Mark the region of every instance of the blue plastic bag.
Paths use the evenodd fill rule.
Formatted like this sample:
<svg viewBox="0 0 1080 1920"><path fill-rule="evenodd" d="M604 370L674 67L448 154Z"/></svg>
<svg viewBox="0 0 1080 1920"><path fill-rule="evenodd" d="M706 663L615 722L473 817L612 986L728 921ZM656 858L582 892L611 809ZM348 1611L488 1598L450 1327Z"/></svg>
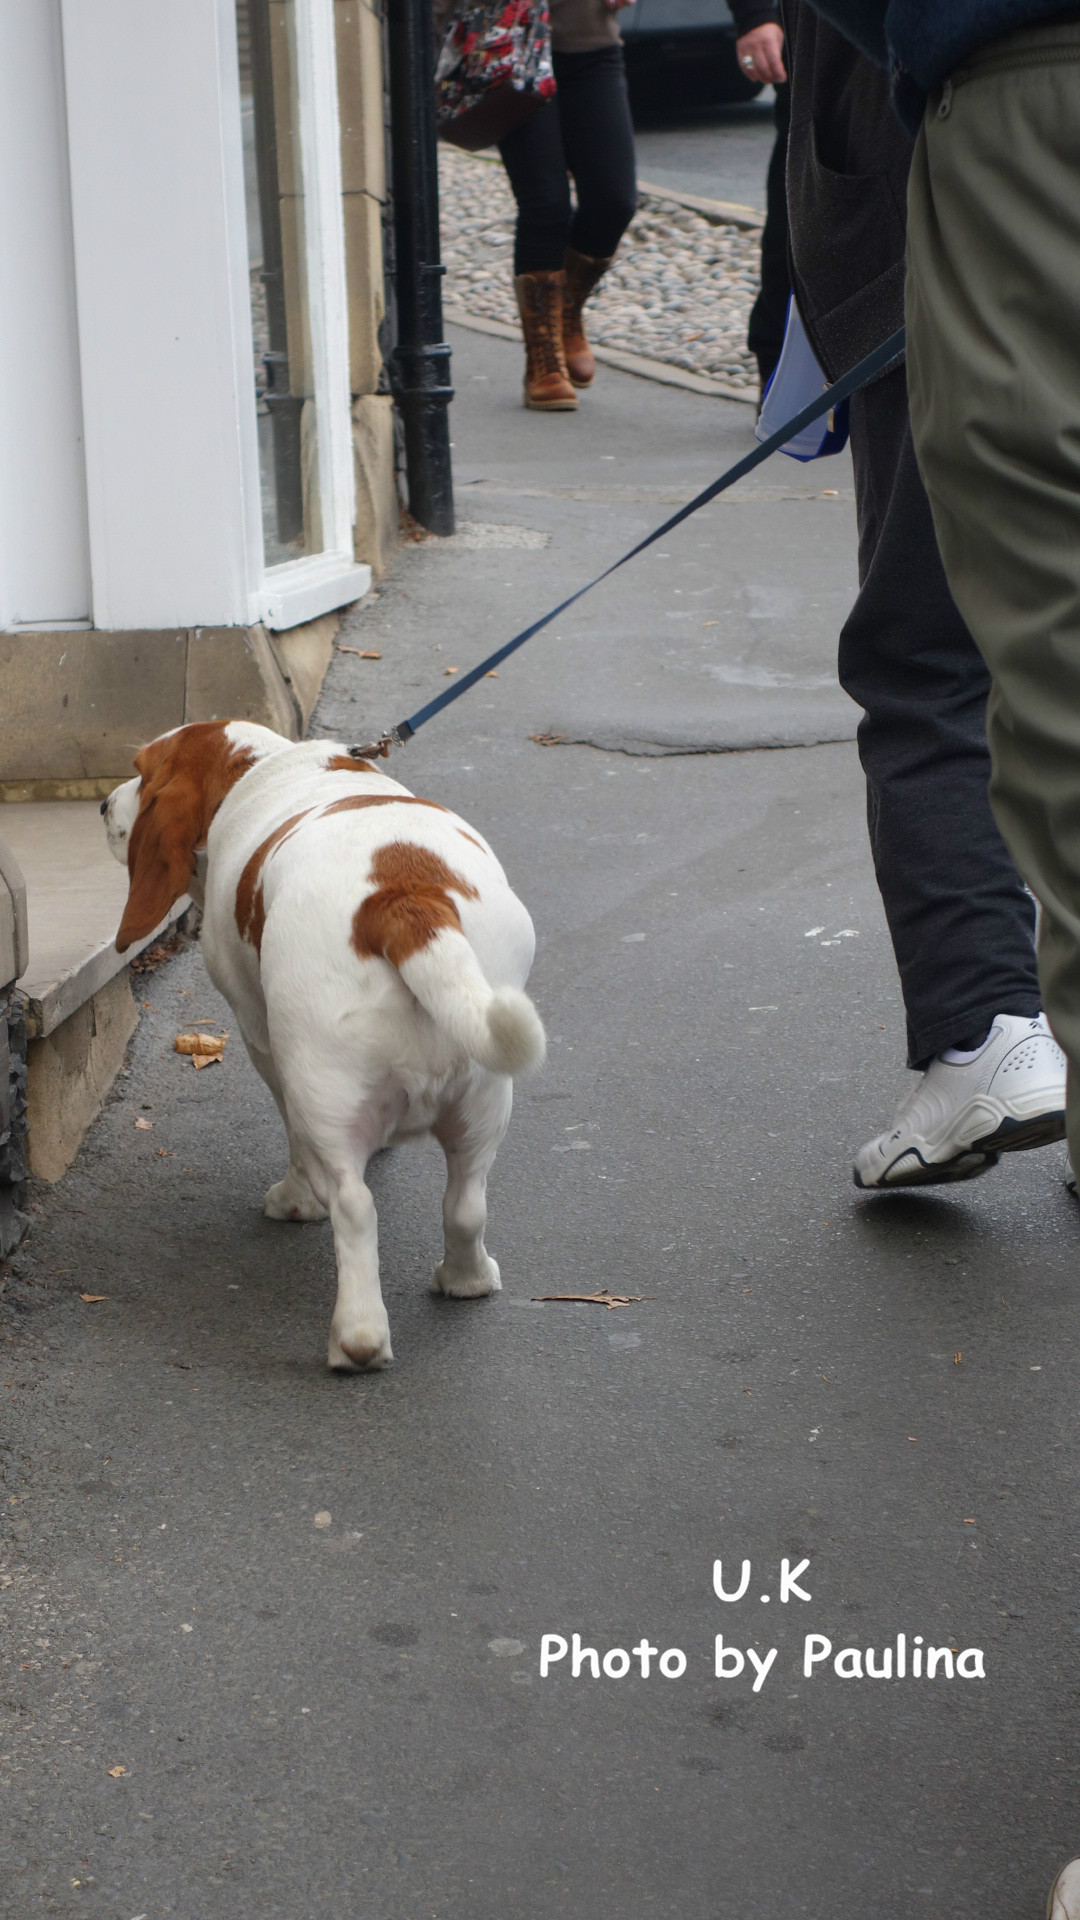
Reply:
<svg viewBox="0 0 1080 1920"><path fill-rule="evenodd" d="M779 361L765 388L761 410L755 430L757 441L763 442L817 398L828 384L805 331L794 297L789 299L783 346ZM847 443L849 402L845 400L841 405L806 428L779 450L802 463L840 452Z"/></svg>

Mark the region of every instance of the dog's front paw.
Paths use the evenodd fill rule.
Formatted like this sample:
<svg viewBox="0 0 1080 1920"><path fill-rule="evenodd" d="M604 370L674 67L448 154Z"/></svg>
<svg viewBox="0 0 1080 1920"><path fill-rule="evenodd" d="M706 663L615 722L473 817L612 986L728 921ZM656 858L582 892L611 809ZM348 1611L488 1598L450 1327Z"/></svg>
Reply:
<svg viewBox="0 0 1080 1920"><path fill-rule="evenodd" d="M384 1312L380 1321L373 1320L341 1326L335 1321L331 1328L328 1351L328 1365L332 1370L346 1372L377 1370L387 1367L393 1359L388 1320Z"/></svg>
<svg viewBox="0 0 1080 1920"><path fill-rule="evenodd" d="M263 1211L266 1218L299 1222L321 1220L327 1218L327 1210L317 1199L306 1178L291 1167L285 1177L270 1187L264 1196Z"/></svg>
<svg viewBox="0 0 1080 1920"><path fill-rule="evenodd" d="M502 1289L500 1271L496 1261L485 1253L481 1257L479 1266L453 1267L444 1261L435 1270L431 1288L433 1294L456 1298L482 1298Z"/></svg>

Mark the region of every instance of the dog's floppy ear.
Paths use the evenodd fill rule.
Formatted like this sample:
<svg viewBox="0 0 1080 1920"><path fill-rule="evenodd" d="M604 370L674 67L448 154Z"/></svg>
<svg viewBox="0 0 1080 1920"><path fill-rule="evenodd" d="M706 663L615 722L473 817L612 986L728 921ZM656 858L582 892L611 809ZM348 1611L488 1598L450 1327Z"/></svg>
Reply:
<svg viewBox="0 0 1080 1920"><path fill-rule="evenodd" d="M232 785L254 763L251 751L233 746L222 723L200 723L179 729L141 749L134 763L141 777L140 806L128 844L129 894L115 943L118 951L123 953L133 942L145 939L187 889L192 876L196 849L204 845L215 812Z"/></svg>
<svg viewBox="0 0 1080 1920"><path fill-rule="evenodd" d="M149 935L188 888L201 821L201 798L193 781L177 768L169 775L167 760L155 756L159 742L138 754L135 764L144 781L140 809L130 836L128 852L129 894L115 944L119 952Z"/></svg>

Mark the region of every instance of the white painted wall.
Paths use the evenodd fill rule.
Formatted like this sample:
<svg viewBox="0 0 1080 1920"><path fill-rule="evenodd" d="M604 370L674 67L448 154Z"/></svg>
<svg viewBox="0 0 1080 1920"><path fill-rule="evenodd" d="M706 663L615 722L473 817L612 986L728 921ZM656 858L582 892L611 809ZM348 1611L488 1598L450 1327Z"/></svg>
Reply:
<svg viewBox="0 0 1080 1920"><path fill-rule="evenodd" d="M245 623L254 617L262 563L239 99L232 0L61 0L81 361L94 625L112 630Z"/></svg>
<svg viewBox="0 0 1080 1920"><path fill-rule="evenodd" d="M5 626L79 622L90 618L90 580L59 0L0 0L0 503L0 624Z"/></svg>
<svg viewBox="0 0 1080 1920"><path fill-rule="evenodd" d="M0 626L85 622L107 631L267 623L283 628L354 600L370 585L370 569L354 564L345 288L332 0L301 0L309 202L322 213L310 246L318 345L322 490L332 551L267 571L263 555L234 0L0 0Z"/></svg>

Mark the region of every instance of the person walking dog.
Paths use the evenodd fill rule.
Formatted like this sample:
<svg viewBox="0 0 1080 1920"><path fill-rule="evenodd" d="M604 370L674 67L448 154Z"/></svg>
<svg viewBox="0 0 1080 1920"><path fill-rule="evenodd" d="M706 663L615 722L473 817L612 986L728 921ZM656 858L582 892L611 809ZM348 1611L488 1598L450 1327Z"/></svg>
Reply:
<svg viewBox="0 0 1080 1920"><path fill-rule="evenodd" d="M617 11L632 0L550 0L555 91L528 120L499 142L499 151L518 207L514 260L515 287L525 343L524 405L538 411L570 411L578 407L578 392L592 384L596 366L584 329L583 308L609 267L636 208L635 152ZM571 204L570 175L576 188L577 205Z"/></svg>
<svg viewBox="0 0 1080 1920"><path fill-rule="evenodd" d="M813 0L814 6L892 76L895 103L916 136L909 189L906 299L909 397L913 437L949 585L993 679L988 712L993 808L1004 839L1042 908L1038 961L1049 1022L1069 1061L1068 1134L1074 1168L1080 1151L1080 363L1076 326L1080 223L1076 186L1080 162L1080 11L1049 0L952 0L930 9L917 0Z"/></svg>
<svg viewBox="0 0 1080 1920"><path fill-rule="evenodd" d="M949 589L912 444L904 364L884 370L851 401L850 426L859 535L860 590L839 638L839 680L863 711L857 738L867 786L867 816L875 869L897 961L907 1020L908 1064L921 1075L886 1128L858 1149L853 1174L859 1188L877 1190L968 1179L991 1170L1001 1153L1037 1148L1062 1138L1066 1065L1045 1018L1034 950L1035 912L991 814L986 719L990 675ZM889 102L889 77L801 0L783 0L792 93L787 188L793 283L800 316L826 376L836 380L903 321L906 194L913 142Z"/></svg>

